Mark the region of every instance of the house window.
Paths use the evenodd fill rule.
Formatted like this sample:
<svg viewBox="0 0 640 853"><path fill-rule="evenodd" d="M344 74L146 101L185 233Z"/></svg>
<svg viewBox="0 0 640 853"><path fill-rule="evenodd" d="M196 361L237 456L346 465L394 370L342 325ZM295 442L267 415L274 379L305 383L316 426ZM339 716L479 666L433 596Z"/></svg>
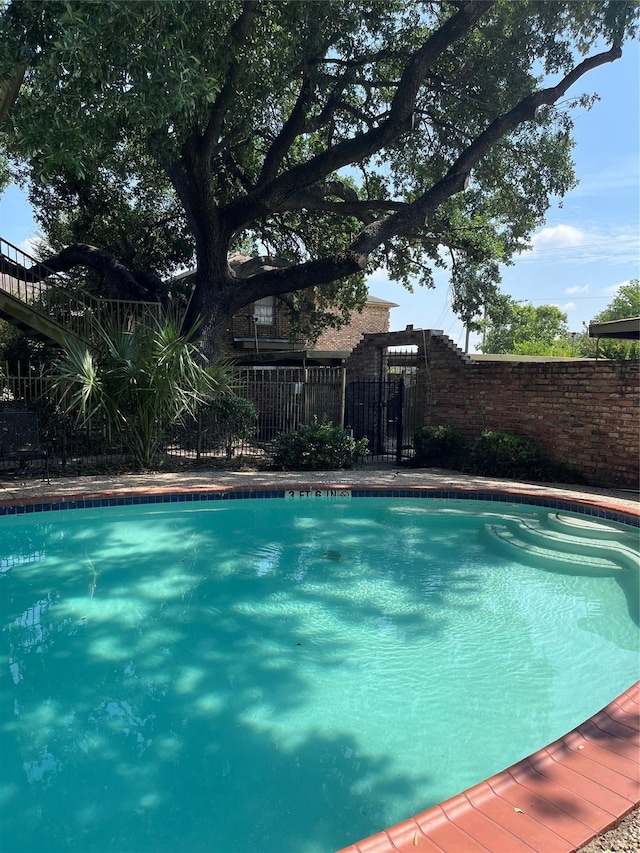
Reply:
<svg viewBox="0 0 640 853"><path fill-rule="evenodd" d="M254 314L256 325L275 325L275 296L270 296L259 300L254 303Z"/></svg>

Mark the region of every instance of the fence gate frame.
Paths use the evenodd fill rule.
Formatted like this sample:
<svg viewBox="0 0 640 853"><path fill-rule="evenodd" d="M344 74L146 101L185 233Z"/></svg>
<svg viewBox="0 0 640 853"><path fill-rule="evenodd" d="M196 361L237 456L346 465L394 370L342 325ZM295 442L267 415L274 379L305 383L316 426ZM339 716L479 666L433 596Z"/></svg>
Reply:
<svg viewBox="0 0 640 853"><path fill-rule="evenodd" d="M413 454L411 441L415 427L415 416L417 412L422 423L422 414L419 410L420 384L405 375L392 375L382 379L347 379L345 401L345 428L351 431L356 439L367 438L369 442L369 459L392 459L398 464Z"/></svg>
<svg viewBox="0 0 640 853"><path fill-rule="evenodd" d="M409 339L402 340L394 333L373 336L380 342L368 352L366 375L351 375L347 363L347 381L345 397L345 428L351 430L356 439L367 437L369 441L369 460L393 460L397 465L414 455L413 438L416 429L424 424L429 380L424 341L416 340L412 330L408 329Z"/></svg>

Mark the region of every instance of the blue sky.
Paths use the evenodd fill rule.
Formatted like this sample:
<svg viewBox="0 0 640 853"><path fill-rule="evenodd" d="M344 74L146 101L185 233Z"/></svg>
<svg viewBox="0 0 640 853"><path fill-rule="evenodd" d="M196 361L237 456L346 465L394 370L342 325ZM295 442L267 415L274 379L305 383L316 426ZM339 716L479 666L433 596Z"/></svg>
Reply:
<svg viewBox="0 0 640 853"><path fill-rule="evenodd" d="M610 303L619 285L640 275L640 43L634 42L625 45L622 59L588 73L568 95L597 92L601 98L590 111L576 110L574 158L579 185L560 204L554 203L548 212L546 223L533 237L533 250L519 257L513 266L503 268L502 290L518 300L557 305L567 313L570 330L577 332ZM436 288L429 290L419 288L412 294L396 283L388 281L382 270L370 276L369 287L373 295L399 304L391 313L391 329L402 329L410 323L416 328L442 329L460 345L464 344L464 331L461 322L450 312L447 274L436 271ZM0 198L0 236L17 245L24 245L37 231L24 194L16 187L11 185Z"/></svg>
<svg viewBox="0 0 640 853"><path fill-rule="evenodd" d="M623 58L590 72L568 92L568 96L597 92L600 97L590 111L578 110L574 113L576 144L573 153L579 185L558 204L554 203L547 213L546 223L533 237L533 250L516 258L514 265L502 268L501 290L517 300L556 305L566 312L570 330L577 332L610 303L620 284L640 276L640 43L631 41L623 49ZM465 337L462 325L449 309L449 297L446 275L438 270L435 289L409 293L401 286L387 280L383 272L379 271L370 278L370 293L400 304L391 313L392 329L403 329L408 323L417 328L441 329L463 347Z"/></svg>

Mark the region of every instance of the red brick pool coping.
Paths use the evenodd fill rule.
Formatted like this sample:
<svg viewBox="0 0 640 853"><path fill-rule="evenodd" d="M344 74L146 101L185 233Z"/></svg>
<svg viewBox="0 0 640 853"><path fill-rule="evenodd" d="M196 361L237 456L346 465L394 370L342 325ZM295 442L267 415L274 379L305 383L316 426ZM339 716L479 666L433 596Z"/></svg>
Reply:
<svg viewBox="0 0 640 853"><path fill-rule="evenodd" d="M573 853L596 836L613 827L640 803L639 757L640 741L640 685L639 681L593 717L557 741L481 783L403 822L343 849L340 853L474 853L520 853Z"/></svg>
<svg viewBox="0 0 640 853"><path fill-rule="evenodd" d="M625 816L640 804L640 680L586 722L556 741L501 772L455 796L396 825L342 849L339 853L495 853L573 853L598 835L614 827ZM480 488L457 484L449 489L458 496L462 493L530 498L535 502L546 499L640 517L640 510L600 496L571 496L552 490L529 490L522 486ZM157 495L196 492L248 492L245 484L181 488L175 484L157 488L122 488L46 495L47 502L113 498L128 495ZM278 482L273 489L298 492L335 489L389 492L390 486L321 482ZM23 506L43 503L43 495L1 499L0 506ZM411 485L398 486L402 492L442 492L442 486ZM261 491L268 487L260 485L252 488Z"/></svg>

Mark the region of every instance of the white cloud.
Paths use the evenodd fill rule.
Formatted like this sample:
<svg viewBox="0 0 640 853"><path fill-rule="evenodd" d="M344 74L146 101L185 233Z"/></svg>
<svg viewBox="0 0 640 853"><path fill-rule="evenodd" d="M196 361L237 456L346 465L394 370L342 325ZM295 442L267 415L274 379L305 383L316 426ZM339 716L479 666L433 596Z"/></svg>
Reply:
<svg viewBox="0 0 640 853"><path fill-rule="evenodd" d="M571 248L585 244L585 233L581 230L570 225L558 225L551 227L546 227L534 234L531 240L531 244L534 250L543 250Z"/></svg>
<svg viewBox="0 0 640 853"><path fill-rule="evenodd" d="M578 285L574 285L569 287L564 290L565 294L570 295L575 295L581 293L585 293L583 294L589 293L589 284L582 286Z"/></svg>
<svg viewBox="0 0 640 853"><path fill-rule="evenodd" d="M561 306L560 305L562 311L566 312L571 311L576 309L576 304L572 302L568 302Z"/></svg>
<svg viewBox="0 0 640 853"><path fill-rule="evenodd" d="M529 246L530 251L522 253L519 260L526 261L579 264L603 262L611 264L637 264L640 256L640 240L637 228L632 225L608 228L599 223L591 223L579 228L573 225L563 224L543 228L532 236Z"/></svg>
<svg viewBox="0 0 640 853"><path fill-rule="evenodd" d="M608 295L614 295L618 292L621 287L629 284L631 279L627 279L623 281L616 284L612 285L602 288L601 293Z"/></svg>
<svg viewBox="0 0 640 853"><path fill-rule="evenodd" d="M22 241L18 246L21 251L33 257L37 256L38 245L42 242L40 238L36 237L31 237Z"/></svg>

